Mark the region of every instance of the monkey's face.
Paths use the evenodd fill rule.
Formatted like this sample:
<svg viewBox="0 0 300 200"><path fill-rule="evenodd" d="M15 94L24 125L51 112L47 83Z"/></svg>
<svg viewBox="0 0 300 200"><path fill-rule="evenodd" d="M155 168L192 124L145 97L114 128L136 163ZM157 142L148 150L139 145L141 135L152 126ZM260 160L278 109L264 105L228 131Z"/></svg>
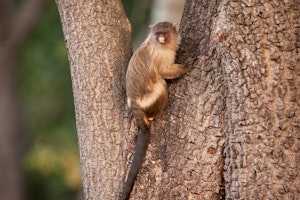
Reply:
<svg viewBox="0 0 300 200"><path fill-rule="evenodd" d="M157 42L162 45L167 44L172 40L173 40L177 41L177 37L178 35L175 24L168 22L163 22L153 25L150 26L154 41Z"/></svg>
<svg viewBox="0 0 300 200"><path fill-rule="evenodd" d="M161 44L166 44L168 42L170 35L169 33L165 32L159 32L161 33L156 33L155 36L156 41Z"/></svg>

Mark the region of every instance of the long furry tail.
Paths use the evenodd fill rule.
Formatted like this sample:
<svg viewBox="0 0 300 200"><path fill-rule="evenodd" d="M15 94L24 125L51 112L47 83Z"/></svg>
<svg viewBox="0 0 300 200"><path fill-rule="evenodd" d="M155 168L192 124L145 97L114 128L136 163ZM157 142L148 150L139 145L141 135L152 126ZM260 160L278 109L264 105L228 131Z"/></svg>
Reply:
<svg viewBox="0 0 300 200"><path fill-rule="evenodd" d="M141 168L146 152L150 138L149 122L148 121L146 117L144 115L143 119L137 120L138 128L139 128L138 133L136 147L135 152L131 166L128 174L127 179L123 186L122 190L119 197L119 200L128 200L130 196L130 194L134 185L135 180L140 168Z"/></svg>

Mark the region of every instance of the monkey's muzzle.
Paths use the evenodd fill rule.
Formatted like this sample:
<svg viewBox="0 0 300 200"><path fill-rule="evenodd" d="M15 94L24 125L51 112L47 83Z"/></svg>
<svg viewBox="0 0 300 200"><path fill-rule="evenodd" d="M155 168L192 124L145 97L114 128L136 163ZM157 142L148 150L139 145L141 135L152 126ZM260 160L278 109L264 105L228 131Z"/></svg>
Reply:
<svg viewBox="0 0 300 200"><path fill-rule="evenodd" d="M160 36L159 34L158 41L160 44L165 44L166 42L166 37L165 36L161 34Z"/></svg>

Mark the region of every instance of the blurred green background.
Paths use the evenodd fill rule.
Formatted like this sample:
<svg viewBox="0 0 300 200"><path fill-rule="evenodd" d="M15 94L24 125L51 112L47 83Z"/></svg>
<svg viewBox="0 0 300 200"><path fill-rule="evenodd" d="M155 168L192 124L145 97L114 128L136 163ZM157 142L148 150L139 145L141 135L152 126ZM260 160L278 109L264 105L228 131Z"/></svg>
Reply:
<svg viewBox="0 0 300 200"><path fill-rule="evenodd" d="M51 200L55 199L60 200L76 199L79 194L82 186L77 139L71 81L66 48L64 41L60 20L57 8L55 2L51 0L45 7L42 15L22 47L17 66L19 93L23 110L25 128L25 132L24 136L26 144L26 152L24 159L26 199L33 200L43 199L44 200Z"/></svg>
<svg viewBox="0 0 300 200"><path fill-rule="evenodd" d="M21 44L21 49L14 60L17 60L13 76L17 83L17 88L18 102L21 106L22 124L21 138L22 148L22 166L24 174L25 199L32 200L79 200L83 199L82 188L82 183L75 118L70 72L67 54L58 11L55 2L48 0L41 14L26 40ZM133 33L132 34L133 42L135 47L143 40L148 31L148 25L155 22L151 17L151 8L156 5L165 5L162 0L122 0L123 4L132 26ZM6 5L9 0L0 0L0 6ZM14 4L18 7L22 1L15 1ZM1 18L0 21L0 28L6 28L1 26ZM177 15L182 14L176 10ZM2 7L0 11L7 9ZM166 4L167 8L171 7ZM177 0L182 2L185 0ZM163 9L162 12L167 13ZM162 20L166 20L165 16Z"/></svg>

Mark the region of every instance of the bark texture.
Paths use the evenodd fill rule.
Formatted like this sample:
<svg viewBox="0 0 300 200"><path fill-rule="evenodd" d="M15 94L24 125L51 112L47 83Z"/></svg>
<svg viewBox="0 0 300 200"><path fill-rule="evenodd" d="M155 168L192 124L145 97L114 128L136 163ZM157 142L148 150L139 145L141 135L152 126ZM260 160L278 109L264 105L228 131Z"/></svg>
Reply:
<svg viewBox="0 0 300 200"><path fill-rule="evenodd" d="M191 58L197 58L193 70L180 79L170 81L168 106L163 117L155 121L151 128L151 140L143 166L138 176L130 199L208 199L300 199L299 195L300 107L300 63L299 53L300 43L299 0L271 1L187 0L180 27L182 43L178 52L178 62L183 63ZM69 53L74 94L77 125L80 147L84 188L86 199L116 199L130 164L135 142L136 125L130 120L125 102L124 83L126 66L131 52L129 43L130 37L130 26L126 18L120 1L97 1L83 2L57 0Z"/></svg>
<svg viewBox="0 0 300 200"><path fill-rule="evenodd" d="M182 39L182 43L178 53L178 62L183 63L189 58L198 58L192 71L177 80L169 82L169 98L167 107L162 118L155 121L152 127L151 134L151 139L144 165L139 175L132 193L131 199L205 199L209 200L214 199L219 199L224 196L223 165L224 165L223 152L225 137L224 122L225 108L225 88L223 85L223 70L220 66L220 60L216 59L215 53L210 43L210 32L212 23L218 7L219 1L187 1L185 7L180 29Z"/></svg>
<svg viewBox="0 0 300 200"><path fill-rule="evenodd" d="M300 22L299 1L225 1L220 4L218 15L213 32L217 45L217 53L221 61L221 66L224 70L224 82L227 86L226 105L226 133L225 164L226 199L300 199L299 155L300 151L300 82L299 27Z"/></svg>
<svg viewBox="0 0 300 200"><path fill-rule="evenodd" d="M74 98L75 104L77 128L79 142L85 199L116 199L122 182L126 176L126 168L125 157L129 154L123 149L128 149L127 144L129 122L125 110L125 74L131 53L130 39L131 31L131 27L129 22L126 17L121 1L117 0L104 0L100 1L96 0L88 1L64 0L56 0L62 22L64 34L67 46L71 71Z"/></svg>

